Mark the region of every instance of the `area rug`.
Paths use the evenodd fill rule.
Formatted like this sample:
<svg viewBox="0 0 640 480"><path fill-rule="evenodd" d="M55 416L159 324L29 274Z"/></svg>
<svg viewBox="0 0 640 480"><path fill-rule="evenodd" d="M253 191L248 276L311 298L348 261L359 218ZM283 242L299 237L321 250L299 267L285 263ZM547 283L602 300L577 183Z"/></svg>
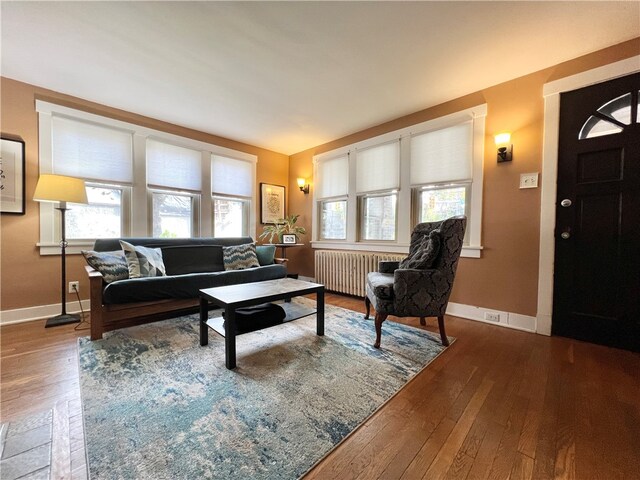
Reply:
<svg viewBox="0 0 640 480"><path fill-rule="evenodd" d="M385 321L382 350L373 349L374 331L372 320L363 320L363 314L327 305L325 316L325 337L315 335L315 315L292 322L237 337L237 369L228 371L224 365L224 339L210 331L208 347L199 346L198 315L192 315L112 332L99 341L79 340L80 377L89 470L91 479L139 478L168 479L206 478L217 479L292 479L300 477L444 350L438 338L423 330ZM302 298L299 302L315 302Z"/></svg>

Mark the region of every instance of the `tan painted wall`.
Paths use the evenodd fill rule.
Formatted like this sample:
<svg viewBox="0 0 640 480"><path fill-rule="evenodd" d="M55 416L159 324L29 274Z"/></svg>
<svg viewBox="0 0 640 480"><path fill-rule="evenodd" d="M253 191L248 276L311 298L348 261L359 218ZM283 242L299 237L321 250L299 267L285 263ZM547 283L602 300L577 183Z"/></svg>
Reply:
<svg viewBox="0 0 640 480"><path fill-rule="evenodd" d="M39 240L39 204L31 200L38 177L38 124L35 102L36 98L178 135L242 151L258 156L256 189L261 182L285 185L288 180L288 157L285 155L134 114L54 92L6 78L0 78L1 102L0 127L3 133L22 137L26 145L26 214L22 216L2 215L0 219L0 308L4 310L60 303L60 256L40 256L36 244ZM84 268L85 262L81 255L70 255L67 260L67 281L79 280L82 297L88 299L88 285ZM259 222L259 200L256 206Z"/></svg>
<svg viewBox="0 0 640 480"><path fill-rule="evenodd" d="M483 103L489 105L486 123L482 241L484 248L481 259L461 258L451 301L471 305L535 316L537 309L537 293L540 215L540 189L519 190L519 174L530 172L541 172L542 154L544 101L541 91L545 83L640 54L640 37L561 64L389 122L291 156L289 186L292 192L289 203L290 211L300 214L304 226L311 229L312 197L295 191L296 177L303 176L312 179L312 156L356 142ZM496 161L496 149L493 136L502 131L511 131L514 148L514 162L498 165ZM313 250L308 247L290 250L290 269L313 277Z"/></svg>

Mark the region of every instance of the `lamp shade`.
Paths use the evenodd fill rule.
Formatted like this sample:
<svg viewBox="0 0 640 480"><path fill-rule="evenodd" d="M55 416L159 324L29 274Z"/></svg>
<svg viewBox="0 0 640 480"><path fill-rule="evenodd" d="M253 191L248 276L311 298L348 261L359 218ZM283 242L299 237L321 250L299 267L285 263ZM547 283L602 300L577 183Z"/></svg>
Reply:
<svg viewBox="0 0 640 480"><path fill-rule="evenodd" d="M84 180L73 177L51 174L42 174L39 178L36 187L33 200L37 201L46 202L55 202L88 203Z"/></svg>

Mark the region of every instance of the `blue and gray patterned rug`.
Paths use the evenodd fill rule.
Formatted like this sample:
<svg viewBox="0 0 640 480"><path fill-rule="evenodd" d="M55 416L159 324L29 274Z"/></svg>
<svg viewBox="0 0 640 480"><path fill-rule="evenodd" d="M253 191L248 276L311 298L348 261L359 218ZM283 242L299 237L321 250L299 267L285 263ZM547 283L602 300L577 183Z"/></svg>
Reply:
<svg viewBox="0 0 640 480"><path fill-rule="evenodd" d="M326 309L325 337L315 336L315 315L289 323L237 337L237 369L230 371L224 367L224 340L212 331L209 336L209 346L199 347L198 315L178 318L112 332L99 341L79 340L80 375L89 468L92 479L138 478L169 479L207 478L216 479L293 479L301 476L417 374L443 350L438 338L428 332L389 321L384 323L382 350L372 348L375 334L372 321L363 320L363 314L328 305Z"/></svg>

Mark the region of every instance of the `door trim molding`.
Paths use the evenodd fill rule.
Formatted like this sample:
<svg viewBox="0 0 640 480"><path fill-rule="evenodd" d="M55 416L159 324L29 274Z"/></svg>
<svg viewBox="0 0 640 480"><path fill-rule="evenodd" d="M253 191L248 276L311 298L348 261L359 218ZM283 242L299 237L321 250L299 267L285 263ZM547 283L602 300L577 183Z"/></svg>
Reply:
<svg viewBox="0 0 640 480"><path fill-rule="evenodd" d="M630 58L547 83L543 85L544 107L544 121L541 190L539 263L537 314L537 333L545 335L551 335L553 300L553 281L555 246L554 239L557 178L560 107L560 93L577 89L640 71L640 56L635 56Z"/></svg>

